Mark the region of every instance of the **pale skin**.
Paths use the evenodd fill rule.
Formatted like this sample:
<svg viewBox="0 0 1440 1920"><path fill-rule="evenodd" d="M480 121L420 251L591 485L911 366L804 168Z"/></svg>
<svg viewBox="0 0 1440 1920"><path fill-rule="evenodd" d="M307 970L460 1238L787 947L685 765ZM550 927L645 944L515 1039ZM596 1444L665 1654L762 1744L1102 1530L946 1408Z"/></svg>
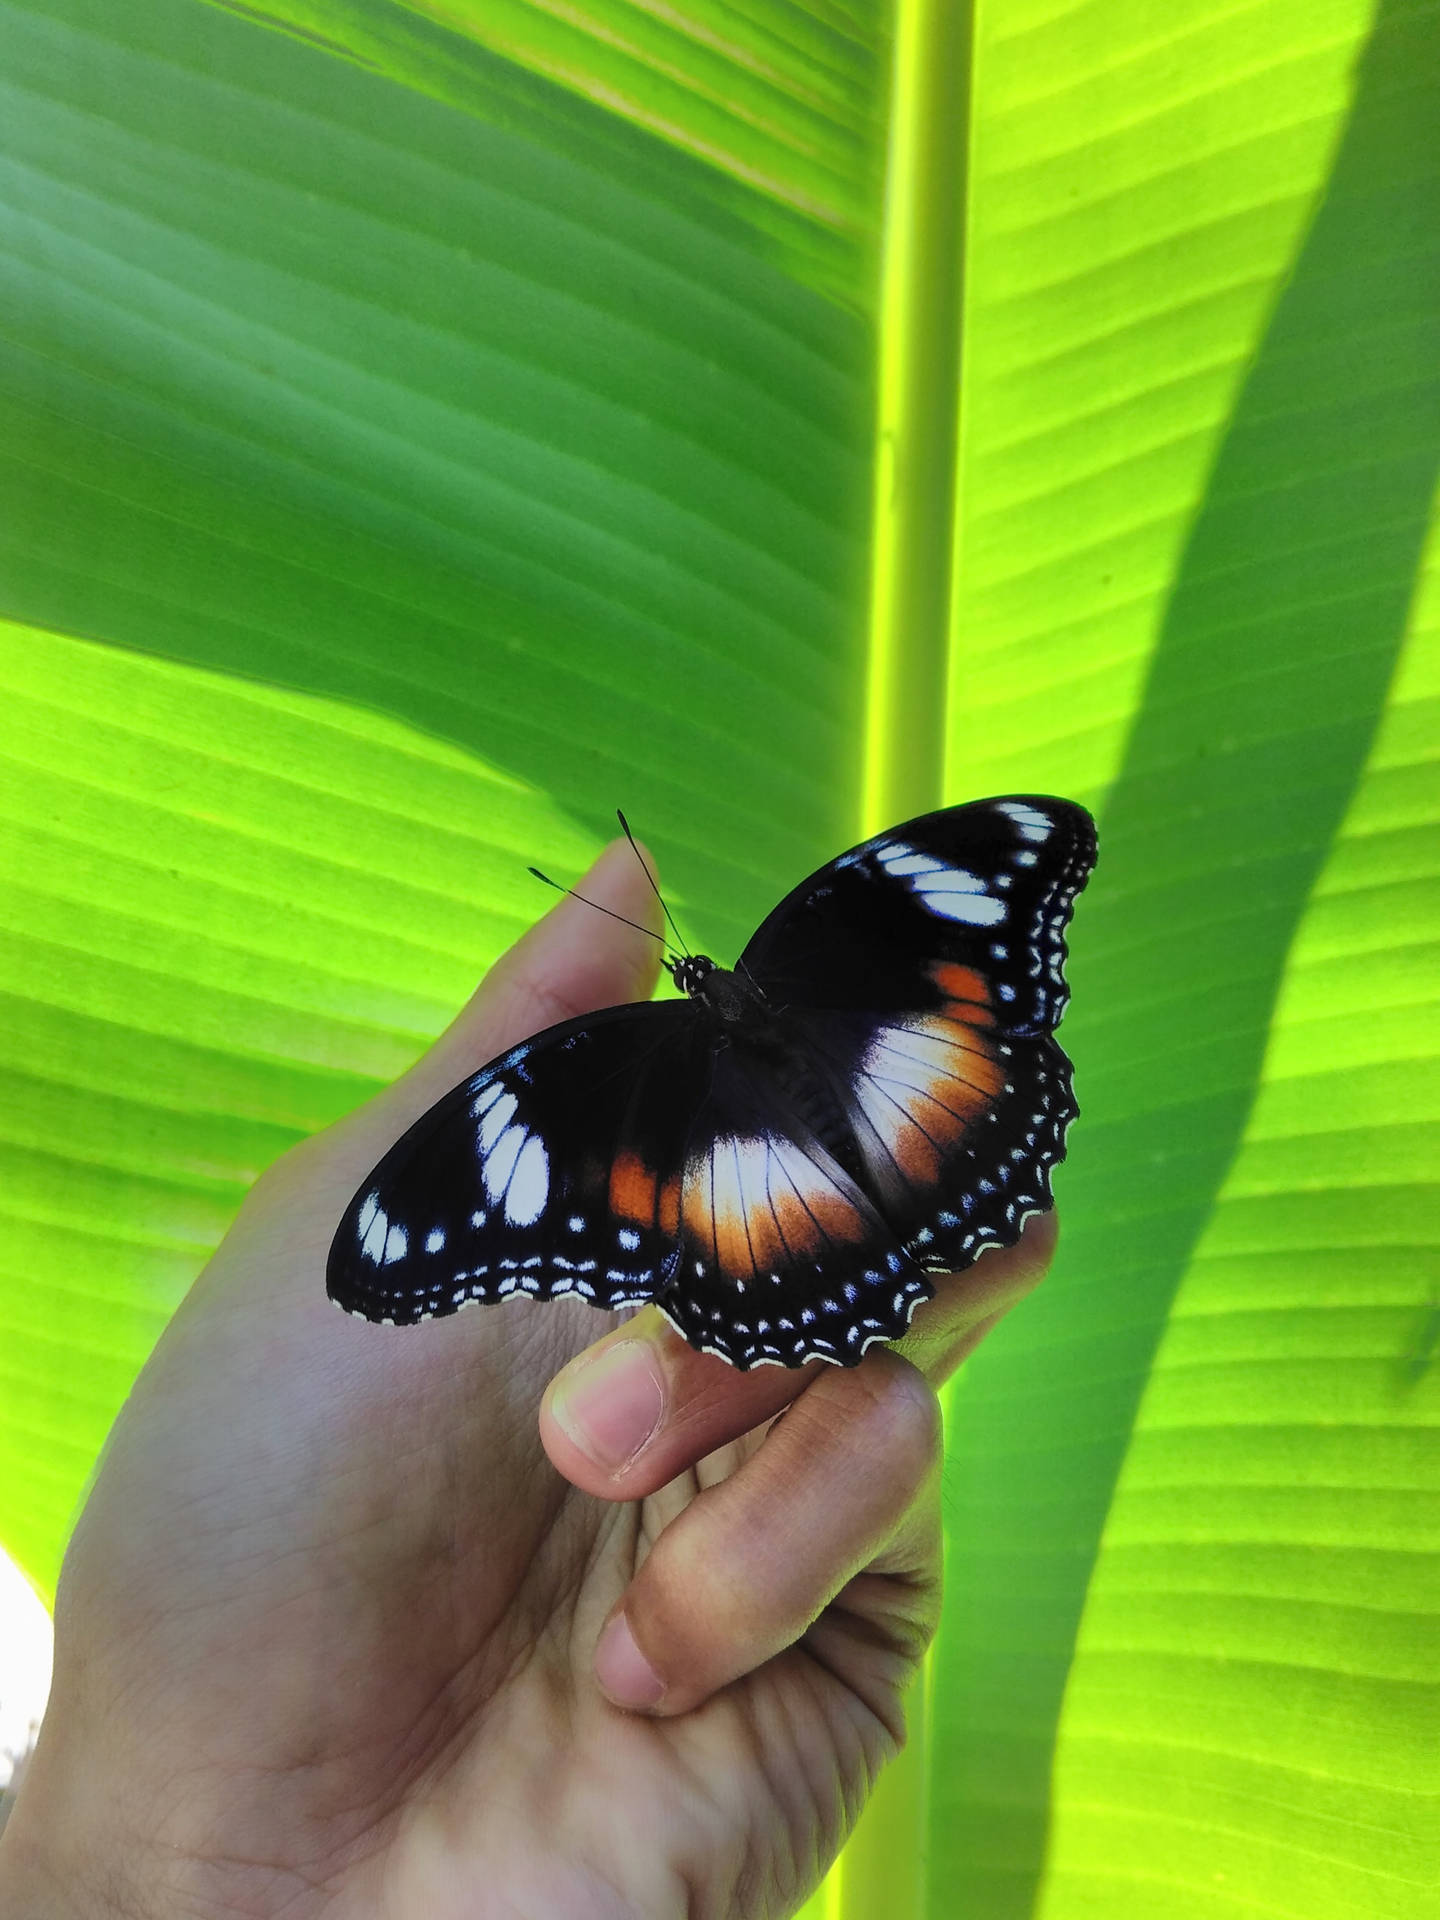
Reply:
<svg viewBox="0 0 1440 1920"><path fill-rule="evenodd" d="M324 1256L343 1205L382 1151L438 1096L508 1044L556 1020L649 994L658 944L566 899L499 962L453 1025L404 1078L267 1171L165 1334L118 1420L68 1554L58 1597L55 1688L37 1752L0 1849L0 1909L14 1920L285 1915L285 1920L779 1920L812 1891L904 1734L904 1695L937 1625L940 1591L938 1386L1045 1270L1054 1246L1053 1217L1032 1218L1019 1244L944 1282L899 1348L873 1348L859 1368L739 1371L688 1348L653 1306L624 1323L571 1302L484 1307L408 1330L373 1327L342 1315L324 1296ZM652 925L653 894L623 841L604 853L581 890L617 912Z"/></svg>

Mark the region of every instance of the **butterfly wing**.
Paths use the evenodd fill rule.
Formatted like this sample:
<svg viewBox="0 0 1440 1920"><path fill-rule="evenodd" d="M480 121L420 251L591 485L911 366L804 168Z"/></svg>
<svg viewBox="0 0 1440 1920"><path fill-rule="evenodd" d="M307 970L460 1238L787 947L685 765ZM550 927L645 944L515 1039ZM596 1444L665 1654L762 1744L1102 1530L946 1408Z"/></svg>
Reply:
<svg viewBox="0 0 1440 1920"><path fill-rule="evenodd" d="M345 1212L330 1253L326 1284L337 1303L369 1319L404 1324L478 1302L569 1293L611 1310L654 1298L687 1340L742 1367L822 1358L851 1365L873 1341L894 1339L933 1289L924 1272L963 1268L987 1245L1014 1241L1026 1211L1049 1204L1049 1175L1075 1111L1068 1060L1050 1035L1066 1004L1064 927L1095 856L1093 822L1072 803L1022 795L934 813L876 837L813 874L767 917L739 962L780 1017L763 1045L695 1001L613 1009L550 1029L488 1065L425 1114L382 1160Z"/></svg>
<svg viewBox="0 0 1440 1920"><path fill-rule="evenodd" d="M1088 812L1068 801L1029 795L987 800L930 814L878 835L810 876L767 917L738 963L779 1010L811 1076L843 1111L853 1139L860 1182L906 1253L929 1271L961 1270L989 1245L1014 1243L1026 1215L1051 1204L1050 1169L1063 1158L1066 1132L1076 1113L1069 1060L1051 1036L1067 1002L1065 928L1096 856L1095 830Z"/></svg>
<svg viewBox="0 0 1440 1920"><path fill-rule="evenodd" d="M656 1302L691 1346L718 1354L741 1370L764 1364L797 1366L814 1357L849 1366L876 1340L892 1340L904 1331L916 1306L935 1290L862 1190L785 1100L783 1083L755 1068L742 1045L730 1044L716 1053L708 1092L695 1115L682 1168L678 1252L672 1283Z"/></svg>
<svg viewBox="0 0 1440 1920"><path fill-rule="evenodd" d="M346 1209L329 1253L326 1289L340 1306L371 1321L403 1324L522 1294L542 1300L569 1293L608 1310L648 1299L667 1284L677 1242L681 1162L690 1125L707 1087L713 1050L706 1019L689 1001L612 1008L550 1029L488 1064L431 1108L389 1151Z"/></svg>

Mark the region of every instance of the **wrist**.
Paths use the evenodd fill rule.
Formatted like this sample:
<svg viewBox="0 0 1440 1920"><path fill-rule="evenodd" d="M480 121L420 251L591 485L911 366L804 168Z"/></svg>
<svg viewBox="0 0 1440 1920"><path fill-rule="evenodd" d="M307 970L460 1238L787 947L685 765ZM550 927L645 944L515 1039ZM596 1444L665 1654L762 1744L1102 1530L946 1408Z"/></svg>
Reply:
<svg viewBox="0 0 1440 1920"><path fill-rule="evenodd" d="M155 1857L147 1871L143 1841L114 1830L115 1789L106 1790L93 1768L61 1752L56 1729L47 1722L0 1836L0 1913L8 1920L165 1920L172 1910Z"/></svg>
<svg viewBox="0 0 1440 1920"><path fill-rule="evenodd" d="M43 1839L18 1824L18 1803L0 1838L0 1912L9 1920L130 1920L150 1911L132 1904L126 1906L117 1880L113 1900L99 1886L87 1885L81 1854L73 1847L66 1853L45 1845Z"/></svg>

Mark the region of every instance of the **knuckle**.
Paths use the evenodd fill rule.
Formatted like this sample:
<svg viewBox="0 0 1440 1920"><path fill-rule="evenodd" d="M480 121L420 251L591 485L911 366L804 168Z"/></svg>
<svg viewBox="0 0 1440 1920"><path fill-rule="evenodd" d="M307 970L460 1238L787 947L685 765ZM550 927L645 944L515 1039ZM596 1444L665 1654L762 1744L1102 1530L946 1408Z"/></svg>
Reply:
<svg viewBox="0 0 1440 1920"><path fill-rule="evenodd" d="M675 1527L664 1544L667 1550L654 1553L641 1576L653 1569L652 1604L675 1641L689 1642L695 1635L726 1638L743 1620L748 1602L742 1555L716 1553L716 1541L702 1528Z"/></svg>
<svg viewBox="0 0 1440 1920"><path fill-rule="evenodd" d="M745 1615L728 1603L721 1585L713 1581L697 1589L698 1570L672 1564L658 1565L653 1554L631 1586L625 1606L638 1642L654 1668L671 1687L682 1680L692 1684L706 1681L716 1663L717 1649L729 1649Z"/></svg>
<svg viewBox="0 0 1440 1920"><path fill-rule="evenodd" d="M882 1452L887 1465L908 1480L921 1481L940 1457L943 1446L943 1421L938 1398L924 1374L899 1355L887 1355L868 1385L870 1400L870 1444Z"/></svg>

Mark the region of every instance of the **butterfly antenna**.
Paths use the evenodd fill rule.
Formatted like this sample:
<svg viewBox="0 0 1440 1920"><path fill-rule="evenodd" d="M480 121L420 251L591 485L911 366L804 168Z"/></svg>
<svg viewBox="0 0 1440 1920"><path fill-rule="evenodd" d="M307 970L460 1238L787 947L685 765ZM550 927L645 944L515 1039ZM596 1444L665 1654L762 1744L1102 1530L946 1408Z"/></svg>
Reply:
<svg viewBox="0 0 1440 1920"><path fill-rule="evenodd" d="M574 889L563 886L532 865L528 870L534 877L563 894L574 898L602 913L623 923L657 940L667 948L671 945L662 935L579 894Z"/></svg>
<svg viewBox="0 0 1440 1920"><path fill-rule="evenodd" d="M635 853L650 886L660 904L666 920L676 937L684 954L689 957L689 949L657 885L648 865L642 856L623 812L617 808L617 817L625 835Z"/></svg>

